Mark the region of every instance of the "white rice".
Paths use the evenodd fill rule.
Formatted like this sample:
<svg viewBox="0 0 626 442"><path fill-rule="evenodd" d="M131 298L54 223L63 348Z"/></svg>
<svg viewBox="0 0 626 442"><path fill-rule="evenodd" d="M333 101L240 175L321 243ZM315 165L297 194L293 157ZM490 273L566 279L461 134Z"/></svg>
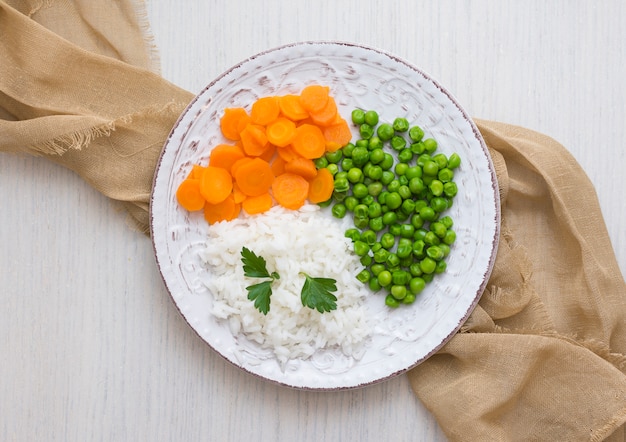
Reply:
<svg viewBox="0 0 626 442"><path fill-rule="evenodd" d="M352 250L351 241L343 235L349 222L335 219L315 205L306 205L296 212L276 206L266 213L250 216L243 214L236 220L210 225L207 246L201 257L211 275L208 286L214 298L211 314L227 322L233 334L240 334L273 352L281 365L292 359L306 359L320 349L333 348L341 350L346 356L358 359L372 330L364 300L370 291L355 278L362 266ZM244 276L240 252L244 246L266 259L268 272L276 271L281 277L272 283L270 310L267 315L260 313L248 299L246 287L262 280ZM332 278L336 280L337 310L324 313L302 306L300 294L305 279L300 272L316 277Z"/></svg>

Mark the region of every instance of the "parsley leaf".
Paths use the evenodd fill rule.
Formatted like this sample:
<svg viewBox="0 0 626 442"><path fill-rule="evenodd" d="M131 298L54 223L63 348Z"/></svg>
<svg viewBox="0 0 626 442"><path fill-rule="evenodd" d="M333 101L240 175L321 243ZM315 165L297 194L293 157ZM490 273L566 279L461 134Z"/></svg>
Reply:
<svg viewBox="0 0 626 442"><path fill-rule="evenodd" d="M272 293L271 286L272 280L268 280L263 282L246 287L248 294L247 299L254 301L254 306L262 313L266 315L270 308L270 297Z"/></svg>
<svg viewBox="0 0 626 442"><path fill-rule="evenodd" d="M266 315L269 311L270 307L270 297L272 293L271 285L273 281L280 278L279 274L276 272L269 273L266 266L266 260L262 257L257 255L247 247L242 247L241 254L244 272L244 276L258 278L269 278L271 279L245 287L248 292L248 299L254 301L254 306L262 313Z"/></svg>
<svg viewBox="0 0 626 442"><path fill-rule="evenodd" d="M337 307L336 303L337 297L331 293L336 291L337 289L335 280L330 278L311 277L305 273L300 273L305 276L305 281L301 293L301 300L303 305L312 309L316 309L321 313L328 311L335 310Z"/></svg>

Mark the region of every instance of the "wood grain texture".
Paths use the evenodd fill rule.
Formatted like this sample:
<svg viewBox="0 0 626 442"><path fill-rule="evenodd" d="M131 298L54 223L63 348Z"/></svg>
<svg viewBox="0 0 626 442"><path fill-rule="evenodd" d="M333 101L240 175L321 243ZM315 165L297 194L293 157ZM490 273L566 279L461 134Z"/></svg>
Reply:
<svg viewBox="0 0 626 442"><path fill-rule="evenodd" d="M155 266L150 241L127 226L124 214L75 175L41 159L0 155L0 206L2 210L0 266L0 345L0 441L193 441L197 440L236 441L301 441L442 441L446 439L430 414L414 396L404 376L364 389L338 393L302 392L279 387L240 372L204 345L185 324L163 287ZM620 1L505 2L490 0L425 2L403 1L377 2L372 0L264 1L151 0L148 13L161 55L163 77L195 93L224 70L263 49L300 40L345 40L369 45L397 54L438 79L473 116L522 125L550 135L567 147L594 183L622 272L626 272L626 207L623 203L626 129L625 40L626 5Z"/></svg>

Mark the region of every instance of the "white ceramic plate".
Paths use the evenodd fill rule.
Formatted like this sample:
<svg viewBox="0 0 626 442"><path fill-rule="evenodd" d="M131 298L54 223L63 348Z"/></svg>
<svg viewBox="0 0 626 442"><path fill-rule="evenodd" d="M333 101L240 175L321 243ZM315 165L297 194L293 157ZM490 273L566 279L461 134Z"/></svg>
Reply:
<svg viewBox="0 0 626 442"><path fill-rule="evenodd" d="M206 343L230 362L248 372L279 384L297 388L323 390L355 388L378 382L404 372L428 358L444 345L459 329L476 305L485 287L494 262L499 235L500 211L497 181L487 149L475 125L453 97L439 84L417 68L394 56L374 49L348 43L304 42L281 47L258 54L233 67L211 83L191 103L178 120L165 145L156 171L151 202L151 232L157 263L168 291L186 321ZM201 215L191 216L176 203L175 190L194 164L207 164L211 146L224 141L217 125L223 108L237 106L248 107L255 98L274 94L297 93L306 85L313 83L329 85L343 116L348 119L352 108L377 109L383 121L402 116L425 129L426 135L438 140L440 151L449 155L455 151L462 157L462 165L454 176L460 190L453 207L447 212L454 220L457 239L447 260L447 271L434 279L411 306L395 309L388 309L380 297L376 296L377 323L370 346L361 359L348 361L332 352L326 352L308 360L292 360L284 371L273 358L255 356L255 344L231 333L227 323L218 321L209 313L212 297L202 281L207 276L197 252L206 247L207 225Z"/></svg>

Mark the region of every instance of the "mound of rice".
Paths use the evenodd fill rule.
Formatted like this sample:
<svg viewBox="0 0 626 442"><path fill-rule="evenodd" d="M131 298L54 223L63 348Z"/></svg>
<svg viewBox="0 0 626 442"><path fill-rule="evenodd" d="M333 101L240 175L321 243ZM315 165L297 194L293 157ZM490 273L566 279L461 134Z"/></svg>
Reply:
<svg viewBox="0 0 626 442"><path fill-rule="evenodd" d="M296 212L276 206L266 213L252 216L243 215L234 221L218 223L210 226L207 246L200 256L210 274L208 288L214 297L211 313L217 318L227 321L233 334L242 334L265 349L271 349L281 365L292 359L306 359L320 349L331 348L340 349L346 356L357 358L363 353L365 344L372 330L367 309L363 302L369 291L355 277L362 267L357 256L352 253L351 241L343 236L349 221L339 221L315 205L306 205ZM270 309L267 315L260 313L248 299L246 287L262 280L244 276L240 252L244 246L266 259L268 272L277 271L281 278L273 282ZM300 294L305 279L300 272L316 277L334 278L337 283L337 309L323 314L301 305Z"/></svg>

